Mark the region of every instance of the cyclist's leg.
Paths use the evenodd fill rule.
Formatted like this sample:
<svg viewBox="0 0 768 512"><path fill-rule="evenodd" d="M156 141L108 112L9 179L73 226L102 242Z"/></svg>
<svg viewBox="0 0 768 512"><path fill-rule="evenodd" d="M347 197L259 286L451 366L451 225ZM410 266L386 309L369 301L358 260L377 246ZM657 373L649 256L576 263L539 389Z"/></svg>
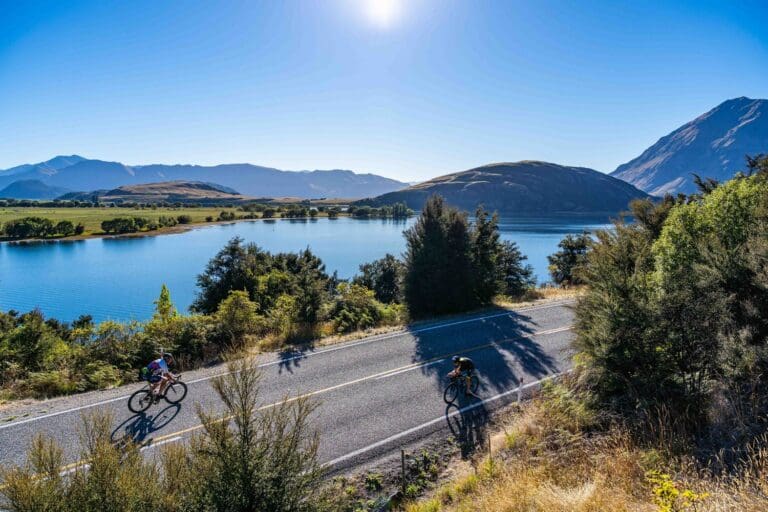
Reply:
<svg viewBox="0 0 768 512"><path fill-rule="evenodd" d="M162 375L160 385L160 389L159 393L160 395L164 394L170 382L170 378L166 375Z"/></svg>

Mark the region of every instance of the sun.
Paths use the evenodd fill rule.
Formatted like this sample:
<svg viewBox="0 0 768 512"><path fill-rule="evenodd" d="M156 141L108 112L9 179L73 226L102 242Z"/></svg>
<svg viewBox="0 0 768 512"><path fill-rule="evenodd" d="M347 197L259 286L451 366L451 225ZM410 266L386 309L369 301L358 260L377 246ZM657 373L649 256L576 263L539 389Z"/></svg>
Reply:
<svg viewBox="0 0 768 512"><path fill-rule="evenodd" d="M364 0L365 9L365 13L368 19L375 25L381 28L387 28L393 25L401 15L403 4L402 0Z"/></svg>

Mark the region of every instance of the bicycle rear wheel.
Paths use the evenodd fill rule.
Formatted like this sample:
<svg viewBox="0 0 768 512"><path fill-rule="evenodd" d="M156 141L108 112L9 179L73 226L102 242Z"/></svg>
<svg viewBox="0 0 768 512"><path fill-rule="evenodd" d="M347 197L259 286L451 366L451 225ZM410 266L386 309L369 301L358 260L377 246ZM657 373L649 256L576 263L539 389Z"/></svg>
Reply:
<svg viewBox="0 0 768 512"><path fill-rule="evenodd" d="M181 381L177 381L170 384L165 391L164 399L171 404L177 404L181 402L186 396L187 392L187 385Z"/></svg>
<svg viewBox="0 0 768 512"><path fill-rule="evenodd" d="M447 404L451 404L457 399L459 391L457 384L454 380L444 389L444 400Z"/></svg>
<svg viewBox="0 0 768 512"><path fill-rule="evenodd" d="M146 411L151 405L153 400L151 392L147 389L141 389L141 390L134 392L130 397L128 401L128 406L129 410L137 414Z"/></svg>

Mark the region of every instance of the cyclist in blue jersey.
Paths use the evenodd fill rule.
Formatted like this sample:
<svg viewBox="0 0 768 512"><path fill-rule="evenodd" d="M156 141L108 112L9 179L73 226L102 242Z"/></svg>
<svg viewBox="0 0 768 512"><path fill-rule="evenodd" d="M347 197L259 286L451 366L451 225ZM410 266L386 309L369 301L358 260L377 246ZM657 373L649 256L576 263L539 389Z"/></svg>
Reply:
<svg viewBox="0 0 768 512"><path fill-rule="evenodd" d="M170 372L169 367L174 361L173 355L167 352L162 354L162 357L152 361L146 366L148 373L147 380L149 381L151 390L154 397L155 402L164 394L165 390L175 376Z"/></svg>

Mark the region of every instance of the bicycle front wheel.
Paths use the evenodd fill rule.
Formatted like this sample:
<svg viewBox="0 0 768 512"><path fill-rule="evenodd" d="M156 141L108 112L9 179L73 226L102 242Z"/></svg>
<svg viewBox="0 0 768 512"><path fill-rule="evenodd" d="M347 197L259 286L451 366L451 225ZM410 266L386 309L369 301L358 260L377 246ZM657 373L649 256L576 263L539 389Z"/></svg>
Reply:
<svg viewBox="0 0 768 512"><path fill-rule="evenodd" d="M459 390L456 382L454 381L447 386L444 391L444 400L447 404L451 404L457 399Z"/></svg>
<svg viewBox="0 0 768 512"><path fill-rule="evenodd" d="M181 381L177 381L170 384L166 390L164 398L170 404L177 404L181 402L186 396L187 392L187 385Z"/></svg>
<svg viewBox="0 0 768 512"><path fill-rule="evenodd" d="M130 397L128 401L128 407L130 411L137 414L146 411L151 405L153 400L151 392L147 389L141 389L141 390L134 392Z"/></svg>

